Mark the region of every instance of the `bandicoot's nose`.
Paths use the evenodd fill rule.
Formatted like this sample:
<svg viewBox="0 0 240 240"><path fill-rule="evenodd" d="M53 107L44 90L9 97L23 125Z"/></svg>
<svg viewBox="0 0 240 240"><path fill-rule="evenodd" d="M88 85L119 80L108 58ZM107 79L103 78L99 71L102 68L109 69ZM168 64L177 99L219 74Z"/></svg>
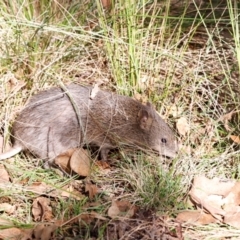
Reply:
<svg viewBox="0 0 240 240"><path fill-rule="evenodd" d="M164 155L170 158L173 158L177 156L179 149L179 145L177 140L175 140L173 145L172 149L168 149L170 150L165 149L166 154Z"/></svg>
<svg viewBox="0 0 240 240"><path fill-rule="evenodd" d="M164 149L160 154L160 155L170 158L175 158L177 155L178 151L176 150L170 149L172 150Z"/></svg>

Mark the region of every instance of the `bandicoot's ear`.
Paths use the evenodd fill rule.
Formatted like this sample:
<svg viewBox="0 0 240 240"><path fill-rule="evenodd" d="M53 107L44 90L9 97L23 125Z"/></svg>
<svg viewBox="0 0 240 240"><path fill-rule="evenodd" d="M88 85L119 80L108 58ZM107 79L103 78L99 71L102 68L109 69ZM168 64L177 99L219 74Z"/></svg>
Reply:
<svg viewBox="0 0 240 240"><path fill-rule="evenodd" d="M150 130L152 123L153 119L151 115L151 104L149 103L147 103L147 105L142 107L138 113L138 117L139 125L142 130L148 130L146 131Z"/></svg>

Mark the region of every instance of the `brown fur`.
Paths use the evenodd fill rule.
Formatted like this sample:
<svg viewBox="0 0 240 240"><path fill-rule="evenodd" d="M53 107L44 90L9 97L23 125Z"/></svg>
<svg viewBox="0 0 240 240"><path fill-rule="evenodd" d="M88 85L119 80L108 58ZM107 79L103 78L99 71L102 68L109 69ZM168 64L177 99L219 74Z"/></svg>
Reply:
<svg viewBox="0 0 240 240"><path fill-rule="evenodd" d="M100 90L92 100L90 97L92 87L87 87L74 84L67 85L68 95L60 88L53 88L39 93L32 97L29 103L16 119L13 125L12 131L14 140L13 145L15 155L18 147L19 150L28 150L40 158L50 160L69 149L81 146L85 144L94 144L101 148L101 158L106 160L108 151L122 144L135 146L140 148L157 150L163 156L174 157L178 150L176 139L172 131L156 112L150 104L144 105L137 101L127 96L123 96ZM4 159L7 155L2 158L0 153L0 159Z"/></svg>

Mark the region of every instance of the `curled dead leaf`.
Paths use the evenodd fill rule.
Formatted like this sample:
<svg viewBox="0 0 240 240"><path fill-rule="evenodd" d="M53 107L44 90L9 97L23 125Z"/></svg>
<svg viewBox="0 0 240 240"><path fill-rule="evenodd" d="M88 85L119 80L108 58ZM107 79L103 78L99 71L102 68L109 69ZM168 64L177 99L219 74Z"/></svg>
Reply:
<svg viewBox="0 0 240 240"><path fill-rule="evenodd" d="M81 149L76 149L73 153L70 160L70 167L73 171L81 176L88 176L90 173L90 169L91 167L90 162L90 158L87 150L80 148Z"/></svg>
<svg viewBox="0 0 240 240"><path fill-rule="evenodd" d="M108 216L113 219L115 218L122 217L129 218L133 217L136 211L136 207L134 205L127 201L114 201L113 199L112 204L112 205L108 210Z"/></svg>
<svg viewBox="0 0 240 240"><path fill-rule="evenodd" d="M193 185L191 191L190 190L190 195L193 201L208 211L216 218L221 221L226 212L221 208L224 203L223 197L227 195L231 190L235 183L234 181L222 181L218 178L209 179L204 176L196 176L194 179Z"/></svg>
<svg viewBox="0 0 240 240"><path fill-rule="evenodd" d="M10 71L9 71L4 75L3 76L3 82L8 83L4 86L7 86L6 90L8 94L10 93L14 95L23 87L27 84L26 83L25 81L18 80L15 74L14 74ZM6 97L6 95L5 94L0 94L3 95L1 98L3 101Z"/></svg>
<svg viewBox="0 0 240 240"><path fill-rule="evenodd" d="M14 95L15 94L22 88L26 85L26 82L24 81L17 81L17 82L11 85L11 91Z"/></svg>
<svg viewBox="0 0 240 240"><path fill-rule="evenodd" d="M70 149L63 153L59 155L54 159L54 163L61 169L65 172L69 174L71 174L70 159L73 154L75 150L78 150L75 148L71 148L73 149Z"/></svg>
<svg viewBox="0 0 240 240"><path fill-rule="evenodd" d="M119 208L117 207L119 206L113 205L108 209L108 216L113 219L118 217L119 216L121 212Z"/></svg>
<svg viewBox="0 0 240 240"><path fill-rule="evenodd" d="M88 176L90 173L90 160L91 158L89 156L88 151L81 148L79 149L73 148L75 149L70 149L56 157L55 160L54 159L56 165L65 172L69 174L71 174L73 171L81 176Z"/></svg>
<svg viewBox="0 0 240 240"><path fill-rule="evenodd" d="M194 202L202 208L206 209L213 217L225 223L235 227L240 228L240 194L240 183L233 180L222 180L218 178L209 179L203 176L197 176L194 180L192 190L191 188L190 195ZM184 216L180 216L180 220L182 218L188 219L186 218L192 219L191 216Z"/></svg>
<svg viewBox="0 0 240 240"><path fill-rule="evenodd" d="M98 189L96 185L90 183L86 183L85 186L85 192L88 192L89 193L89 197L91 201L98 192Z"/></svg>
<svg viewBox="0 0 240 240"><path fill-rule="evenodd" d="M52 212L52 208L50 206L50 199L45 197L38 197L33 201L32 208L32 213L35 221L48 221L52 220L53 216Z"/></svg>
<svg viewBox="0 0 240 240"><path fill-rule="evenodd" d="M225 114L218 119L221 121L222 121L226 130L231 132L232 130L230 126L229 127L229 122L232 118L233 114L234 114L237 112L234 110L230 111L229 113Z"/></svg>

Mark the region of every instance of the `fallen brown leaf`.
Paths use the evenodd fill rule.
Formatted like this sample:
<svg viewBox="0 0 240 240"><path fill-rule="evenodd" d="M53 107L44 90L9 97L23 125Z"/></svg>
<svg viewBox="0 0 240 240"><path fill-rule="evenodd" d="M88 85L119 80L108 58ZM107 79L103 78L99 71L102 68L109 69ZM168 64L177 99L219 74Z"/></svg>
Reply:
<svg viewBox="0 0 240 240"><path fill-rule="evenodd" d="M240 137L239 136L231 135L230 136L231 140L235 143L240 144Z"/></svg>
<svg viewBox="0 0 240 240"><path fill-rule="evenodd" d="M101 161L95 161L94 164L99 167L105 170L106 169L110 169L110 165L105 161L99 160Z"/></svg>
<svg viewBox="0 0 240 240"><path fill-rule="evenodd" d="M9 71L7 74L8 79L8 83L12 91L12 87L13 88L17 85L19 81L12 72Z"/></svg>
<svg viewBox="0 0 240 240"><path fill-rule="evenodd" d="M109 9L111 6L111 0L101 0L102 4L102 5L104 8Z"/></svg>
<svg viewBox="0 0 240 240"><path fill-rule="evenodd" d="M16 208L16 206L14 206L8 203L1 203L0 206L0 211L3 211L9 214L13 214L11 213L15 212Z"/></svg>
<svg viewBox="0 0 240 240"><path fill-rule="evenodd" d="M183 114L184 110L184 108L182 107L177 106L176 104L171 104L173 105L169 105L167 108L167 115L171 115L175 118Z"/></svg>
<svg viewBox="0 0 240 240"><path fill-rule="evenodd" d="M224 181L217 177L212 179L209 179L204 176L196 176L194 179L192 188L193 188L200 191L198 192L203 192L208 195L220 195L225 196L230 193L230 192L236 181L230 180L224 180Z"/></svg>
<svg viewBox="0 0 240 240"><path fill-rule="evenodd" d="M211 214L203 213L205 212L198 210L194 210L196 211L186 211L179 213L176 219L177 220L181 222L187 222L191 224L199 224L203 225L205 224L216 223L217 221Z"/></svg>
<svg viewBox="0 0 240 240"><path fill-rule="evenodd" d="M12 84L11 85L11 91L14 95L15 94L22 88L26 85L26 82L24 81L18 81Z"/></svg>
<svg viewBox="0 0 240 240"><path fill-rule="evenodd" d="M53 216L52 212L52 208L48 205L50 205L50 199L45 197L38 197L33 201L32 208L32 212L34 219L34 221L48 221L52 220Z"/></svg>
<svg viewBox="0 0 240 240"><path fill-rule="evenodd" d="M61 191L61 196L64 197L73 197L78 200L81 200L86 197L79 192L80 191L75 190L73 186L71 185L69 186L65 186L60 190L58 191Z"/></svg>
<svg viewBox="0 0 240 240"><path fill-rule="evenodd" d="M91 201L98 192L98 189L96 185L90 183L86 183L85 186L85 192L88 192L89 193L89 197Z"/></svg>
<svg viewBox="0 0 240 240"><path fill-rule="evenodd" d="M237 228L240 228L240 206L239 208L240 202L240 182L236 182L230 193L225 197L224 202L225 203L223 207L223 208L226 212L225 217L224 215L224 220L223 222Z"/></svg>
<svg viewBox="0 0 240 240"><path fill-rule="evenodd" d="M186 118L182 117L179 119L178 120L176 124L177 129L180 134L184 136L185 136L188 132L189 134L190 128L189 124Z"/></svg>
<svg viewBox="0 0 240 240"><path fill-rule="evenodd" d="M229 126L229 122L232 118L233 114L237 113L235 112L237 111L233 110L232 111L226 114L225 114L218 119L223 122L224 126L227 131L232 131L231 127Z"/></svg>
<svg viewBox="0 0 240 240"><path fill-rule="evenodd" d="M141 94L136 92L137 93L134 93L133 99L134 99L144 104L146 104L148 102L148 98L145 94Z"/></svg>
<svg viewBox="0 0 240 240"><path fill-rule="evenodd" d="M73 153L70 160L70 166L71 170L72 170L81 176L88 176L90 173L90 167L91 169L90 162L90 158L87 150L80 148L81 149L76 149Z"/></svg>
<svg viewBox="0 0 240 240"><path fill-rule="evenodd" d="M26 190L39 194L39 195L46 194L49 192L51 192L52 194L53 187L46 184L47 183L41 182L35 182L30 186L28 186L27 185Z"/></svg>
<svg viewBox="0 0 240 240"><path fill-rule="evenodd" d="M206 209L213 217L219 220L224 223L228 224L237 228L240 228L240 183L233 180L226 180L222 181L222 180L218 178L208 179L203 176L197 176L194 180L192 190L191 188L190 195L191 197L196 204L202 208ZM192 221L192 216L188 216L183 215L178 217L181 219ZM206 223L211 220L207 219ZM193 217L195 218L195 214Z"/></svg>
<svg viewBox="0 0 240 240"><path fill-rule="evenodd" d="M225 211L220 207L224 204L223 197L225 197L230 192L235 183L234 181L221 181L219 178L209 179L204 176L196 176L194 179L193 185L191 191L190 190L190 195L194 202L205 208L208 211L216 218L220 220L221 220L221 216L225 216Z"/></svg>
<svg viewBox="0 0 240 240"><path fill-rule="evenodd" d="M117 205L112 204L112 205L108 210L108 216L113 219L119 217L119 216L121 212Z"/></svg>
<svg viewBox="0 0 240 240"><path fill-rule="evenodd" d="M94 215L93 215L89 213L84 213L80 215L77 219L77 221L82 222L80 221L84 222L84 223L89 225L89 224L95 220L95 219Z"/></svg>
<svg viewBox="0 0 240 240"><path fill-rule="evenodd" d="M33 230L33 234L32 235L36 238L34 239L48 240L53 239L53 236L55 231L58 227L59 226L55 224L51 224L50 223L46 224L39 224L35 226Z"/></svg>
<svg viewBox="0 0 240 240"><path fill-rule="evenodd" d="M237 212L234 209L240 205L240 182L236 182L227 196L225 197L224 202L224 210L228 212Z"/></svg>
<svg viewBox="0 0 240 240"><path fill-rule="evenodd" d="M10 179L9 175L4 166L5 165L0 165L0 182L4 183L5 182L9 182L10 180Z"/></svg>
<svg viewBox="0 0 240 240"><path fill-rule="evenodd" d="M167 110L168 114L172 115L175 119L178 115L178 107L174 104L175 105L168 106Z"/></svg>
<svg viewBox="0 0 240 240"><path fill-rule="evenodd" d="M44 240L48 240L53 239L55 230L58 228L59 224L55 223L53 224L49 223L47 224L43 223L45 224L40 224L36 225L33 229L26 229L12 228L0 230L0 239L4 239L19 240L35 239Z"/></svg>
<svg viewBox="0 0 240 240"><path fill-rule="evenodd" d="M108 210L108 216L113 219L115 218L122 217L129 218L133 217L136 211L136 207L134 205L127 201L114 201L113 199L112 204L112 205Z"/></svg>
<svg viewBox="0 0 240 240"><path fill-rule="evenodd" d="M36 182L31 185L32 186L28 186L27 185L26 190L30 191L39 195L43 195L44 194L48 196L55 197L73 197L79 200L83 199L83 195L78 191L73 188L73 186L69 185L64 186L60 188L55 189L51 186L50 186L43 182Z"/></svg>
<svg viewBox="0 0 240 240"><path fill-rule="evenodd" d="M9 220L2 218L0 218L0 226L12 226L15 224Z"/></svg>
<svg viewBox="0 0 240 240"><path fill-rule="evenodd" d="M104 221L108 220L108 219L97 213L93 211L89 213L82 213L66 221L65 221L60 225L58 226L62 226L61 227L68 224L83 222L85 224L83 225L88 224L88 225L91 224L93 222L95 222L95 219L103 220Z"/></svg>
<svg viewBox="0 0 240 240"><path fill-rule="evenodd" d="M10 228L8 229L4 229L0 230L0 239L4 239L5 240L5 239L18 240L32 239L32 230L26 229Z"/></svg>
<svg viewBox="0 0 240 240"><path fill-rule="evenodd" d="M223 222L232 226L236 228L240 228L240 207L236 207L235 211L234 212L230 212L226 213L225 217L224 215L224 220Z"/></svg>
<svg viewBox="0 0 240 240"><path fill-rule="evenodd" d="M70 149L63 153L59 155L54 159L54 163L61 169L65 172L69 174L71 174L70 159L72 155L76 149L77 148L72 148L74 149Z"/></svg>
<svg viewBox="0 0 240 240"><path fill-rule="evenodd" d="M89 224L95 220L96 219L104 220L104 221L108 219L104 217L96 212L93 211L89 213L84 213L80 215L78 219L79 221L83 221L85 223Z"/></svg>

